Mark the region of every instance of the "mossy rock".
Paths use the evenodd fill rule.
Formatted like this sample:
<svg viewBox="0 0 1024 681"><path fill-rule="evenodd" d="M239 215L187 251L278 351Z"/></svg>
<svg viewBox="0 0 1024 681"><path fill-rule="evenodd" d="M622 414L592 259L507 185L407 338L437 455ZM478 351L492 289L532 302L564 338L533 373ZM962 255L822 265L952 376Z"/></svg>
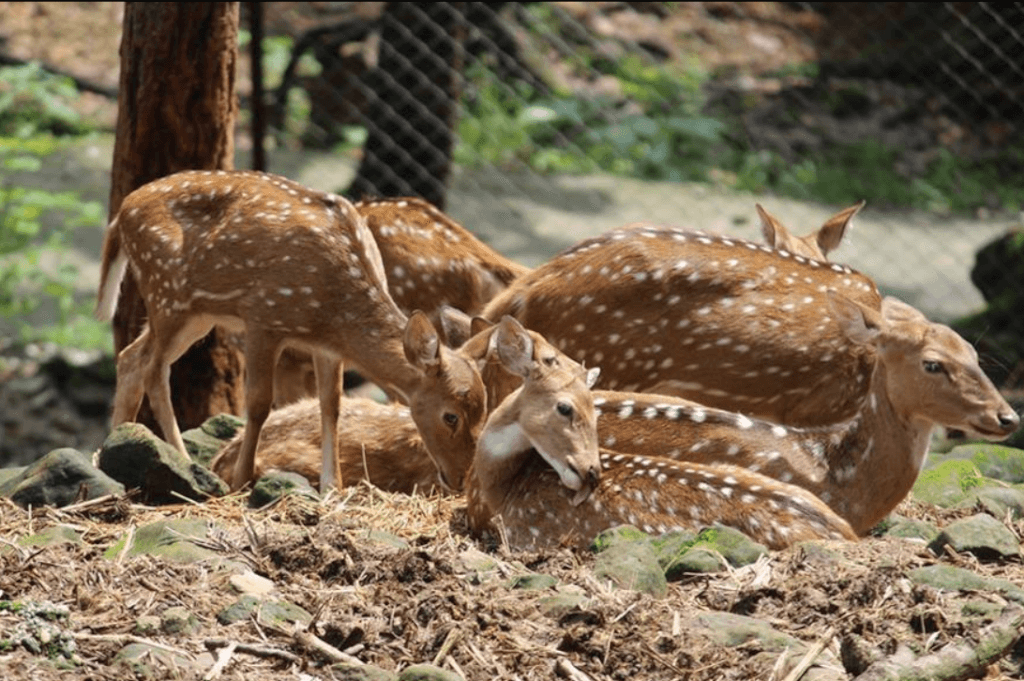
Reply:
<svg viewBox="0 0 1024 681"><path fill-rule="evenodd" d="M300 607L289 602L273 598L261 598L248 594L241 597L234 603L220 611L216 617L218 622L224 625L246 620L252 617L257 610L260 621L271 623L281 628L289 629L294 624L308 625L312 620L312 615Z"/></svg>
<svg viewBox="0 0 1024 681"><path fill-rule="evenodd" d="M980 575L967 569L945 564L934 564L912 570L907 573L908 578L914 583L948 591L969 591L994 592L1009 600L1024 605L1024 589L1008 580Z"/></svg>
<svg viewBox="0 0 1024 681"><path fill-rule="evenodd" d="M76 530L72 527L65 525L56 525L45 529L38 533L19 538L17 542L19 546L26 547L39 547L50 546L67 543L78 544L82 543L81 533Z"/></svg>
<svg viewBox="0 0 1024 681"><path fill-rule="evenodd" d="M915 483L911 492L915 500L943 507L951 507L963 501L971 490L985 484L985 479L972 461L951 459L945 460L922 472Z"/></svg>
<svg viewBox="0 0 1024 681"><path fill-rule="evenodd" d="M398 676L398 681L464 681L460 675L429 664L419 664L415 665L411 665L402 671Z"/></svg>
<svg viewBox="0 0 1024 681"><path fill-rule="evenodd" d="M955 447L943 457L936 457L940 460L964 460L973 462L983 476L1009 483L1024 483L1024 450L999 444L987 443L972 443Z"/></svg>
<svg viewBox="0 0 1024 681"><path fill-rule="evenodd" d="M198 519L173 518L166 520L158 521L138 528L132 538L132 542L125 555L130 558L142 555L153 555L173 562L191 563L209 560L228 565L237 565L217 552L200 546L191 540L195 539L202 540L207 538L210 529L207 521ZM125 549L125 543L129 538L127 534L106 550L103 555L106 559L117 559Z"/></svg>

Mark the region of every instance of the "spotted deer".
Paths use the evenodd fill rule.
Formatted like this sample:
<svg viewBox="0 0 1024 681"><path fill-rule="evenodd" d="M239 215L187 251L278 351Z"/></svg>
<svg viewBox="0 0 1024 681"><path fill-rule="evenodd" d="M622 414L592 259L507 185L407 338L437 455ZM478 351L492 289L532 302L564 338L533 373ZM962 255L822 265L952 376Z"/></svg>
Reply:
<svg viewBox="0 0 1024 681"><path fill-rule="evenodd" d="M365 480L387 492L429 494L451 491L443 482L407 406L394 403L382 404L365 398L342 397L335 450L342 484L351 486ZM319 486L322 436L319 401L314 398L305 398L271 412L263 426L255 461L254 478L258 479L272 469L302 474L315 487ZM244 438L239 434L222 447L210 464L211 470L225 480L230 480ZM465 470L464 465L457 478L460 486Z"/></svg>
<svg viewBox="0 0 1024 681"><path fill-rule="evenodd" d="M494 320L508 313L542 335L578 362L602 367L602 388L676 395L714 407L746 413L791 425L814 426L852 418L862 402L873 365L872 348L850 343L829 311L825 295L833 290L877 310L882 300L872 280L844 265L824 262L745 240L661 226L644 226L615 230L579 243L517 280L485 308L483 316Z"/></svg>
<svg viewBox="0 0 1024 681"><path fill-rule="evenodd" d="M836 294L830 294L830 311L851 344L871 346L876 359L868 381L866 399L852 419L832 425L808 428L790 427L672 397L651 394L594 391L601 446L621 452L713 465L729 464L807 489L825 502L860 535L864 535L907 495L921 470L935 424L958 429L986 440L1006 439L1019 425L1019 417L981 370L973 347L947 326L929 322L919 311L893 298L884 298L880 312Z"/></svg>
<svg viewBox="0 0 1024 681"><path fill-rule="evenodd" d="M761 231L768 245L778 250L787 250L790 254L820 261L827 261L827 254L839 246L853 218L867 204L863 201L837 213L826 220L820 228L802 237L795 236L786 227L759 204L755 206L761 220Z"/></svg>
<svg viewBox="0 0 1024 681"><path fill-rule="evenodd" d="M851 528L810 492L734 466L711 466L598 450L593 398L589 390L597 376L550 347L537 346L533 335L505 316L493 337L500 364L523 382L487 417L467 479L467 512L471 530L480 536L493 531L498 517L509 545L517 549L564 545L586 547L596 533L613 525L629 523L651 533L678 528L694 528L717 523L731 525L776 549L809 538L855 539Z"/></svg>
<svg viewBox="0 0 1024 681"><path fill-rule="evenodd" d="M529 270L492 249L459 223L422 198L406 197L359 201L353 204L364 218L378 246L391 297L406 315L422 309L440 331L439 307L449 306L471 315L478 315L488 301ZM275 376L275 404L280 406L314 393L316 383L309 354L287 348L280 358Z"/></svg>
<svg viewBox="0 0 1024 681"><path fill-rule="evenodd" d="M283 347L297 347L313 354L322 419L323 444L320 489L334 485L337 477L334 455L343 363L348 360L407 402L428 447L436 452L450 446L471 448L482 425L485 410L483 386L476 368L444 347L428 317L418 312L407 318L389 296L381 256L366 223L348 201L336 195L314 191L279 176L252 172L186 171L150 183L127 195L106 233L96 315L110 319L125 269L131 267L147 310L148 322L141 335L121 352L117 360L117 382L112 420L114 425L134 419L145 393L167 440L181 452L186 451L171 406L168 378L170 364L216 324L245 333L247 425L230 484L237 489L251 480L261 428L269 412L273 395L273 369Z"/></svg>

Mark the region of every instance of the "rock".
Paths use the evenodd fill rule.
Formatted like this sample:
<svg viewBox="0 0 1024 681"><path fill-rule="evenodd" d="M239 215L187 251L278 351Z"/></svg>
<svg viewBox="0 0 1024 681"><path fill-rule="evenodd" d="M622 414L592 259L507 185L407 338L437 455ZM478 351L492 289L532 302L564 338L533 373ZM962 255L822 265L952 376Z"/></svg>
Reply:
<svg viewBox="0 0 1024 681"><path fill-rule="evenodd" d="M114 658L114 665L127 668L128 673L136 678L160 680L170 678L200 677L215 663L212 654L205 653L192 657L163 648L141 643L132 643L120 650Z"/></svg>
<svg viewBox="0 0 1024 681"><path fill-rule="evenodd" d="M943 456L936 456L936 462L950 460L962 460L972 462L983 476L1009 483L1019 483L1024 482L1024 450L999 444L985 443L973 443L955 447Z"/></svg>
<svg viewBox="0 0 1024 681"><path fill-rule="evenodd" d="M537 606L541 613L547 616L558 619L567 614L585 608L590 600L584 593L576 592L567 590L551 596L547 596L540 598L537 602Z"/></svg>
<svg viewBox="0 0 1024 681"><path fill-rule="evenodd" d="M789 666L795 665L808 650L807 644L796 638L776 630L766 622L755 618L724 612L713 611L701 614L684 622L685 636L700 635L718 644L729 647L736 647L751 643L757 648L772 654L776 660L780 654L786 654ZM842 665L832 652L826 649L819 654L814 665L800 678L809 680L842 679L848 678L845 673L839 673L842 669Z"/></svg>
<svg viewBox="0 0 1024 681"><path fill-rule="evenodd" d="M888 526L883 536L900 538L921 540L926 543L933 541L940 533L938 528L924 521L899 517L893 523Z"/></svg>
<svg viewBox="0 0 1024 681"><path fill-rule="evenodd" d="M1020 556L1019 542L1014 534L1001 522L987 514L976 514L976 515L956 521L947 526L934 541L929 544L929 548L937 554L942 555L944 546L948 545L958 552L969 552L982 559L1016 558Z"/></svg>
<svg viewBox="0 0 1024 681"><path fill-rule="evenodd" d="M1020 486L1014 487L1008 487L994 482L972 489L965 499L955 506L960 507L971 507L980 506L988 513L998 518L1004 518L1008 512L1014 519L1024 516L1024 490Z"/></svg>
<svg viewBox="0 0 1024 681"><path fill-rule="evenodd" d="M7 496L23 507L44 505L65 506L80 500L92 499L109 494L124 495L125 487L93 466L88 457L75 449L63 448L51 452L23 470L21 474L10 479L0 487L0 495Z"/></svg>
<svg viewBox="0 0 1024 681"><path fill-rule="evenodd" d="M600 533L593 544L602 547L595 563L594 572L599 579L609 580L619 588L635 590L661 598L667 593L667 582L649 538L637 529L629 526L620 526Z"/></svg>
<svg viewBox="0 0 1024 681"><path fill-rule="evenodd" d="M82 543L81 534L75 528L65 525L55 525L35 534L18 538L17 545L25 547L36 547L51 546L64 543L69 543L78 544Z"/></svg>
<svg viewBox="0 0 1024 681"><path fill-rule="evenodd" d="M702 547L719 553L732 567L741 567L755 562L763 555L767 555L768 551L766 546L756 543L740 531L730 527L716 525L715 527L702 529L698 536L693 548Z"/></svg>
<svg viewBox="0 0 1024 681"><path fill-rule="evenodd" d="M290 630L294 624L307 625L312 621L312 615L300 607L289 602L274 598L259 598L253 595L244 595L234 603L218 613L216 617L219 623L226 625L249 619L258 610L259 620L278 627Z"/></svg>
<svg viewBox="0 0 1024 681"><path fill-rule="evenodd" d="M177 518L152 523L138 528L132 537L131 545L125 550L125 544L129 538L128 534L106 550L103 555L108 559L116 559L124 550L126 558L142 555L150 555L177 562L191 563L209 559L234 565L215 551L197 545L192 539L207 539L210 529L206 521L197 519Z"/></svg>
<svg viewBox="0 0 1024 681"><path fill-rule="evenodd" d="M290 494L296 494L307 497L311 500L318 500L319 498L316 492L305 477L297 473L278 471L272 471L258 480L250 494L248 504L250 508L262 508Z"/></svg>
<svg viewBox="0 0 1024 681"><path fill-rule="evenodd" d="M170 634L186 634L195 631L198 627L198 622L195 616L185 608L180 606L173 606L165 610L161 615L161 620L160 627L163 632Z"/></svg>
<svg viewBox="0 0 1024 681"><path fill-rule="evenodd" d="M559 581L553 576L543 574L531 573L512 577L507 587L511 589L532 590L547 590L553 588Z"/></svg>
<svg viewBox="0 0 1024 681"><path fill-rule="evenodd" d="M416 665L411 665L402 671L398 676L398 681L464 681L460 675L429 664L420 664Z"/></svg>
<svg viewBox="0 0 1024 681"><path fill-rule="evenodd" d="M13 467L0 468L0 490L2 490L4 485L11 479L20 475L29 467L27 466L11 466ZM2 433L2 428L0 428L0 433Z"/></svg>
<svg viewBox="0 0 1024 681"><path fill-rule="evenodd" d="M677 557L665 570L666 579L670 581L678 581L689 575L720 572L726 569L727 562L722 558L721 554L704 547L692 547Z"/></svg>
<svg viewBox="0 0 1024 681"><path fill-rule="evenodd" d="M397 681L398 675L375 666L344 663L335 663L329 668L330 674L330 678L336 681Z"/></svg>
<svg viewBox="0 0 1024 681"><path fill-rule="evenodd" d="M982 484L983 479L977 467L972 461L956 460L944 460L922 472L912 488L913 499L943 507L950 507L964 500L969 490Z"/></svg>
<svg viewBox="0 0 1024 681"><path fill-rule="evenodd" d="M152 615L143 615L138 618L133 629L133 633L140 636L149 636L159 632L161 621L159 617Z"/></svg>
<svg viewBox="0 0 1024 681"><path fill-rule="evenodd" d="M219 414L208 419L199 427L202 431L219 440L226 442L234 437L245 425L245 419L231 414Z"/></svg>
<svg viewBox="0 0 1024 681"><path fill-rule="evenodd" d="M970 591L995 592L1007 599L1024 605L1024 589L1008 580L983 576L963 568L942 564L934 564L912 570L906 576L913 582L919 584L949 591Z"/></svg>
<svg viewBox="0 0 1024 681"><path fill-rule="evenodd" d="M248 594L256 596L264 596L274 591L276 587L274 582L251 571L251 570L247 570L240 574L232 575L229 579L229 583L235 591L241 594Z"/></svg>
<svg viewBox="0 0 1024 681"><path fill-rule="evenodd" d="M610 528L599 533L594 539L591 544L591 549L598 553L605 550L612 545L624 541L649 541L651 537L637 528L629 525L621 525Z"/></svg>
<svg viewBox="0 0 1024 681"><path fill-rule="evenodd" d="M116 427L104 443L99 453L99 468L130 489L137 488L141 490L143 501L154 504L171 503L180 503L181 498L173 493L195 500L203 500L212 496L222 496L228 492L227 484L207 469L193 462L168 444L158 438L146 427L137 423L126 423Z"/></svg>

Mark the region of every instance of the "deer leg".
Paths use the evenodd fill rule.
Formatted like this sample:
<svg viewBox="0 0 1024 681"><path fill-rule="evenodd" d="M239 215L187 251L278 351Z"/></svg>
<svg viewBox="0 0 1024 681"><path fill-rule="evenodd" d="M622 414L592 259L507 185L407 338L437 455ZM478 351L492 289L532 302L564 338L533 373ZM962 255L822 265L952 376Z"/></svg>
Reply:
<svg viewBox="0 0 1024 681"><path fill-rule="evenodd" d="M335 449L343 376L343 363L335 356L317 352L314 356L314 365L322 419L322 463L320 481L320 491L323 495L332 486L336 485L340 489L343 482Z"/></svg>
<svg viewBox="0 0 1024 681"><path fill-rule="evenodd" d="M154 416L162 431L165 440L183 454L188 455L174 414L170 388L170 374L171 366L185 351L209 332L212 328L212 324L200 318L191 318L172 332L162 332L158 327L152 332L153 342L145 377L145 387Z"/></svg>
<svg viewBox="0 0 1024 681"><path fill-rule="evenodd" d="M144 367L148 366L152 348L152 335L148 323L137 338L120 352L117 358L117 379L111 419L111 428L116 427L123 423L135 420L145 393L145 388L142 374Z"/></svg>
<svg viewBox="0 0 1024 681"><path fill-rule="evenodd" d="M246 421L243 438L231 479L231 490L237 490L252 480L254 473L254 465L261 429L269 414L274 396L273 371L278 358L280 343L264 336L252 329L247 329L245 347L246 383Z"/></svg>

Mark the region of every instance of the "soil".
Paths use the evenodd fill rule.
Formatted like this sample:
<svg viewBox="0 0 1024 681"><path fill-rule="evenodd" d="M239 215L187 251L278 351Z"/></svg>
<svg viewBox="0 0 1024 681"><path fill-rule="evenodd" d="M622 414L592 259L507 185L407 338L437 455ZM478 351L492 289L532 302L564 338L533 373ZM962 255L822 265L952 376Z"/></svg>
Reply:
<svg viewBox="0 0 1024 681"><path fill-rule="evenodd" d="M466 558L480 555L478 544L467 536L461 500L390 495L362 486L320 505L286 501L267 511L244 510L239 496L180 507L148 508L121 500L71 509L36 509L30 514L0 499L0 601L64 603L71 611L54 640L75 639L79 666L68 671L22 648L0 652L0 667L19 679L123 679L127 673L113 659L127 643L146 642L178 651L197 668L185 668L179 678L201 678L215 662L208 654L232 642L240 645L224 667L223 679L332 678L325 655L304 649L296 630L252 618L226 627L214 617L237 598L227 583L232 570L151 558L104 557L102 553L133 528L168 517L203 518L219 528L202 544L224 558L239 562L274 582L276 594L315 615L308 632L366 663L390 670L431 661L468 679L550 679L567 663L590 679L781 679L803 656L770 654L755 640L728 647L692 630L692 620L702 613L718 612L752 616L809 645L820 642L830 659L842 660L851 679L875 657L891 656L904 646L923 656L975 639L1007 603L992 593L944 592L908 581L908 570L942 562L1024 585L1024 567L1018 562L985 562L952 553L937 557L921 544L901 539L866 539L857 543L813 544L778 552L750 566L672 583L664 599L616 589L594 578L592 554L562 550L509 554L493 547L488 555L499 567L491 571L476 569ZM509 588L512 576L540 572L557 578L561 589L585 594L584 606L546 614L541 601L555 592ZM170 606L183 606L197 617L196 629L187 633L136 633L136 622L142 615L157 615ZM61 524L83 534L82 543L19 549L11 540ZM957 678L1018 678L1024 670L1024 647L1019 643L999 662ZM905 502L901 512L942 521L965 512L941 513ZM374 540L370 530L385 530L408 542L399 548ZM19 617L0 608L0 631L12 631ZM967 619L965 607L993 611L990 617ZM268 657L246 652L245 645L279 652Z"/></svg>

